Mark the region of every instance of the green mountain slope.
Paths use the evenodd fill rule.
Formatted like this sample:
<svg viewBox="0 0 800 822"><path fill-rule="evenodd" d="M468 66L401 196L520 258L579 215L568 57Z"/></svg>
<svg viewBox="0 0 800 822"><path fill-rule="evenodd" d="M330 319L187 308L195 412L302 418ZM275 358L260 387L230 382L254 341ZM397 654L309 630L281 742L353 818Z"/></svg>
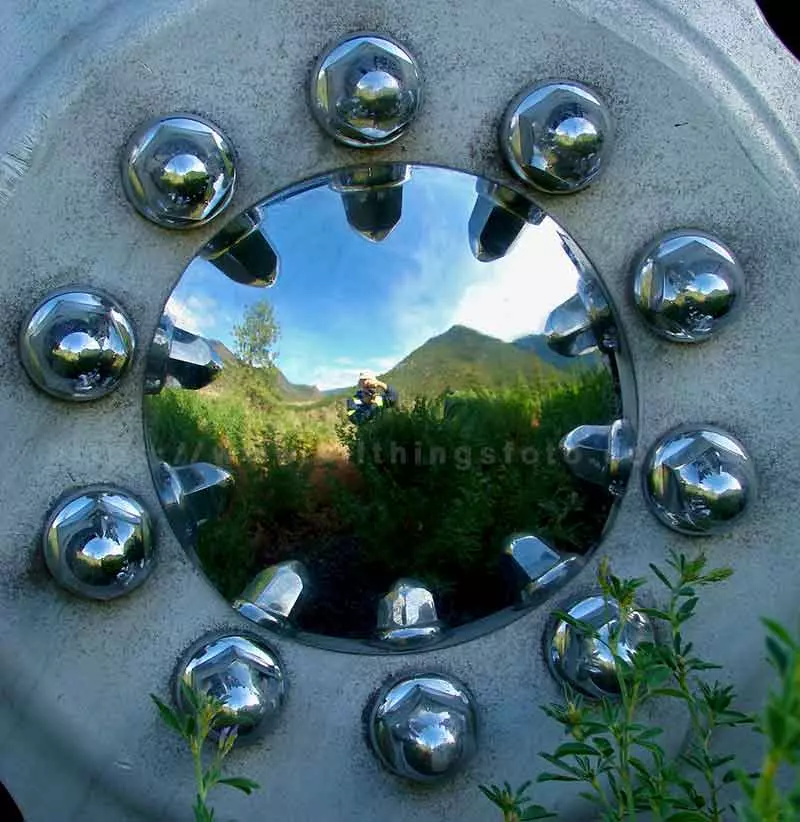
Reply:
<svg viewBox="0 0 800 822"><path fill-rule="evenodd" d="M441 335L431 338L383 375L382 379L398 390L401 396L436 395L447 389L458 391L473 388L497 389L510 387L521 381L527 383L551 378L557 374L556 370L542 361L537 354L460 325L455 325Z"/></svg>

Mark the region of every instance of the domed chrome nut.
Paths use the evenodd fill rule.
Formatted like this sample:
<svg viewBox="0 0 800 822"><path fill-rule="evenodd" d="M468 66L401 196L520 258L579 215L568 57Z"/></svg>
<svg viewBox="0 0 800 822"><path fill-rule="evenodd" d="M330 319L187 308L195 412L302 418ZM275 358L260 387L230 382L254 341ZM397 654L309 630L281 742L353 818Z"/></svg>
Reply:
<svg viewBox="0 0 800 822"><path fill-rule="evenodd" d="M591 631L584 632L562 619L555 620L546 634L546 657L554 675L585 695L595 698L619 695L619 687L617 663L611 651L612 643L616 646L616 656L628 665L641 644L655 642L655 635L649 618L642 612L633 610L624 626L620 627L620 613L617 604L601 596L592 596L578 602L566 612L571 618L587 624Z"/></svg>
<svg viewBox="0 0 800 822"><path fill-rule="evenodd" d="M365 33L348 36L331 47L320 57L312 71L310 93L311 108L321 127L339 142L354 148L384 146L399 138L418 112L421 102L421 80L417 62L404 46L385 36Z"/></svg>
<svg viewBox="0 0 800 822"><path fill-rule="evenodd" d="M539 602L555 589L564 584L580 570L582 558L576 555L563 556L548 546L545 542L533 535L518 535L509 539L504 549L504 556L508 572L520 603L528 607Z"/></svg>
<svg viewBox="0 0 800 822"><path fill-rule="evenodd" d="M298 561L286 561L269 567L260 572L233 603L233 607L243 616L253 622L262 626L283 629L290 627L291 620L302 600L307 597L308 583L308 573L304 565Z"/></svg>
<svg viewBox="0 0 800 822"><path fill-rule="evenodd" d="M100 486L81 490L62 499L51 514L44 529L43 550L46 565L57 582L67 590L89 599L110 600L128 593L142 584L149 576L154 566L155 556L154 534L149 514L141 503L126 492L112 487Z"/></svg>
<svg viewBox="0 0 800 822"><path fill-rule="evenodd" d="M613 127L607 106L594 92L582 84L571 81L549 81L524 89L511 102L500 125L500 145L510 167L521 180L545 192L553 194L568 194L581 190L595 180L607 163L613 140Z"/></svg>
<svg viewBox="0 0 800 822"><path fill-rule="evenodd" d="M216 739L224 728L236 728L238 741L246 743L257 739L270 727L282 708L286 693L286 681L282 665L274 652L253 638L239 635L213 634L199 640L187 650L179 663L175 678L175 702L183 710L189 709L183 691L185 687L220 700L222 707L221 714L211 735Z"/></svg>
<svg viewBox="0 0 800 822"><path fill-rule="evenodd" d="M383 644L399 647L413 647L433 641L441 637L442 625L438 619L435 601L432 593L419 582L411 579L402 579L397 581L390 591L381 599L378 606L377 627L377 637Z"/></svg>
<svg viewBox="0 0 800 822"><path fill-rule="evenodd" d="M606 487L612 494L621 495L624 491L632 469L635 449L635 434L631 423L625 419L614 420L610 426L587 425L578 427L566 435L560 443L560 449L565 462L575 476L587 482Z"/></svg>
<svg viewBox="0 0 800 822"><path fill-rule="evenodd" d="M453 775L473 756L477 747L478 719L473 698L465 686L450 677L428 674L405 678L382 690L372 706L369 722L370 744L381 763L395 775L418 782L428 783L438 781Z"/></svg>
<svg viewBox="0 0 800 822"><path fill-rule="evenodd" d="M136 345L131 323L121 307L110 296L92 291L73 289L65 289L54 292L37 305L23 323L19 341L20 360L34 384L43 391L60 399L82 402L98 399L114 390L130 368Z"/></svg>
<svg viewBox="0 0 800 822"><path fill-rule="evenodd" d="M140 126L131 136L123 153L121 165L122 183L127 198L142 216L162 227L180 229L198 227L207 223L223 211L233 196L236 180L235 157L231 144L215 125L194 115L176 114L150 121Z"/></svg>
<svg viewBox="0 0 800 822"><path fill-rule="evenodd" d="M743 446L735 437L715 427L703 425L681 427L665 435L651 450L646 458L643 475L645 496L651 511L663 523L674 530L689 535L712 535L726 530L742 516L756 493L756 477L753 463Z"/></svg>
<svg viewBox="0 0 800 822"><path fill-rule="evenodd" d="M632 284L634 303L648 326L654 333L675 342L696 343L706 340L738 314L744 298L745 282L744 274L732 251L714 236L695 230L679 230L664 234L644 249L634 262Z"/></svg>

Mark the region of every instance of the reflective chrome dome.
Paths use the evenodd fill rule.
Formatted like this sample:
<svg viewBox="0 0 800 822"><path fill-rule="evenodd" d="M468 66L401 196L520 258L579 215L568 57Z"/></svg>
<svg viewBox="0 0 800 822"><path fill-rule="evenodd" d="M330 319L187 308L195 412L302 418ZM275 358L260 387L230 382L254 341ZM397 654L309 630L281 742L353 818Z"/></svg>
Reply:
<svg viewBox="0 0 800 822"><path fill-rule="evenodd" d="M756 494L756 477L754 465L742 444L733 436L714 426L683 426L667 434L652 448L645 461L643 475L645 496L651 510L660 521L674 530L690 535L710 535L726 530L744 514Z"/></svg>
<svg viewBox="0 0 800 822"><path fill-rule="evenodd" d="M58 583L74 593L91 599L108 600L127 594L145 581L153 569L155 558L155 539L149 514L140 502L126 492L110 487L101 486L74 493L60 501L45 526L43 547L46 564Z"/></svg>
<svg viewBox="0 0 800 822"><path fill-rule="evenodd" d="M349 35L332 46L321 56L311 75L310 97L312 110L323 129L337 140L351 147L385 146L399 137L416 115L421 103L422 85L417 62L404 46L389 38L374 34Z"/></svg>
<svg viewBox="0 0 800 822"><path fill-rule="evenodd" d="M477 747L478 719L473 697L463 685L449 677L431 674L414 676L400 681L380 693L372 706L369 722L370 741L374 751L384 766L395 775L414 781L426 783L439 781L456 773L474 754Z"/></svg>
<svg viewBox="0 0 800 822"><path fill-rule="evenodd" d="M132 363L136 345L132 324L122 309L110 296L86 290L65 289L51 294L35 307L23 324L19 344L21 361L30 378L38 388L60 399L82 402L100 398L117 388Z"/></svg>
<svg viewBox="0 0 800 822"><path fill-rule="evenodd" d="M523 90L510 103L500 127L500 145L511 168L520 179L547 193L564 194L576 192L593 182L606 165L613 143L613 129L610 114L605 104L594 91L575 81L547 81Z"/></svg>
<svg viewBox="0 0 800 822"><path fill-rule="evenodd" d="M233 195L236 179L235 158L232 146L216 126L194 115L175 114L144 123L132 134L123 154L121 163L122 185L128 199L141 215L160 226L168 228L191 228L203 225L215 217L226 207Z"/></svg>

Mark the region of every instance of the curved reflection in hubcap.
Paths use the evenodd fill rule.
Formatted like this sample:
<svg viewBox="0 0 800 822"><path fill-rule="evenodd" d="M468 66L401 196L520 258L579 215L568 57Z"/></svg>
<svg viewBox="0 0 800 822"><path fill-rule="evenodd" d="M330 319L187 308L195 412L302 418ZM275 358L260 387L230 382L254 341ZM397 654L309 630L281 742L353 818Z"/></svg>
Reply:
<svg viewBox="0 0 800 822"><path fill-rule="evenodd" d="M384 605L405 578L414 578L437 618L434 642L460 636L452 629L506 608L509 620L529 598L524 591L548 591L582 567L572 560L597 546L620 488L602 471L569 464L572 452L558 447L579 426L611 426L625 417L620 397L633 395L611 306L592 266L572 239L529 198L500 184L441 167L381 164L348 169L311 180L257 204L229 223L192 261L168 300L147 366L145 416L154 478L176 534L228 600L240 602L256 579L268 579L270 603L289 566L265 573L279 563L300 562L305 570L302 595L289 598L280 609L280 628L311 642L322 635L367 640L386 651L407 647L386 638ZM509 543L526 536L537 539L552 562L527 564L523 575L506 554ZM215 477L210 467L217 466L224 490L210 481L176 489L183 476ZM418 613L403 610L402 630L419 634ZM611 453L597 456L598 465L614 462ZM534 580L540 564L548 580Z"/></svg>

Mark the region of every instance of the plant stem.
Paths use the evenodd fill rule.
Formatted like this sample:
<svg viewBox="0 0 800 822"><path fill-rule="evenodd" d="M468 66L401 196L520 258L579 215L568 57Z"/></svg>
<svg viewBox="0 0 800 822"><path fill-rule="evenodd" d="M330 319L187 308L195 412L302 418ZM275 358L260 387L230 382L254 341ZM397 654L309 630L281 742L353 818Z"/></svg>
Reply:
<svg viewBox="0 0 800 822"><path fill-rule="evenodd" d="M198 805L205 806L207 795L207 791L203 774L202 755L201 756L202 744L202 740L198 741L193 739L191 743L191 749L193 760L195 777L197 788Z"/></svg>
<svg viewBox="0 0 800 822"><path fill-rule="evenodd" d="M781 759L781 751L771 750L766 754L760 775L756 787L753 803L753 807L761 816L762 822L779 822L779 811L774 800L775 794L775 780Z"/></svg>
<svg viewBox="0 0 800 822"><path fill-rule="evenodd" d="M702 774L708 790L709 811L711 822L721 822L721 816L719 806L719 787L714 776L713 769L709 768L708 764L710 760L710 745L715 723L713 717L709 718L709 722L705 724L698 710L696 698L689 685L688 676L683 664L683 658L676 654L678 664L674 674L678 688L683 695L688 708L692 732L701 742L704 766ZM670 601L669 613L671 618L672 640L674 646L679 630L678 612L679 598L677 592L673 591Z"/></svg>

